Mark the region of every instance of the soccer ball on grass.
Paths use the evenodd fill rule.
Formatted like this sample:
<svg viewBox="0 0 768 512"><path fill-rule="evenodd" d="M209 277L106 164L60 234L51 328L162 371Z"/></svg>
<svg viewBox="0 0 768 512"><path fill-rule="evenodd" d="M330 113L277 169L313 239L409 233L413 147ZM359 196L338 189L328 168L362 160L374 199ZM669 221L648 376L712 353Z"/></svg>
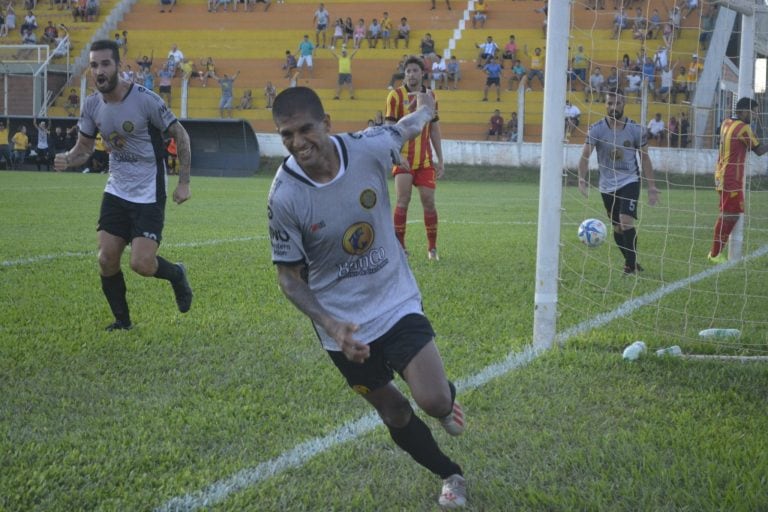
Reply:
<svg viewBox="0 0 768 512"><path fill-rule="evenodd" d="M579 225L578 232L578 237L580 241L589 247L596 247L602 244L605 240L607 236L607 229L604 223L598 219L591 218L585 220Z"/></svg>

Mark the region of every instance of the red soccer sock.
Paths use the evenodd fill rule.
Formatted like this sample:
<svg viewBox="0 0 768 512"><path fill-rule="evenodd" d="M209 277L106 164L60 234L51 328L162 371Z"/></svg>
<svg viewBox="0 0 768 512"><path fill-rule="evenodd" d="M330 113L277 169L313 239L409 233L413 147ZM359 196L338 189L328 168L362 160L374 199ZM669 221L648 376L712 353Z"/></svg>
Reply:
<svg viewBox="0 0 768 512"><path fill-rule="evenodd" d="M394 224L395 232L396 236L400 243L403 248L405 248L405 237L406 227L407 213L407 209L400 207L396 207L394 211Z"/></svg>
<svg viewBox="0 0 768 512"><path fill-rule="evenodd" d="M718 256L722 250L724 246L728 243L729 237L739 218L725 218L721 215L718 219L714 231L713 244L710 253L712 257Z"/></svg>
<svg viewBox="0 0 768 512"><path fill-rule="evenodd" d="M426 233L428 242L428 250L436 249L437 232L438 224L438 216L436 211L431 212L424 212L424 221L426 229Z"/></svg>

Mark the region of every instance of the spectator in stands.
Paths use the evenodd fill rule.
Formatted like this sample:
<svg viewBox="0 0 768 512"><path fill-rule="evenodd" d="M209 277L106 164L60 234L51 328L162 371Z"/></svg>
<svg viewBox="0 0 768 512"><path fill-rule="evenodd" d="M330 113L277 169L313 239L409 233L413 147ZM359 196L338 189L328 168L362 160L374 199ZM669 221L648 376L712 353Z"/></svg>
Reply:
<svg viewBox="0 0 768 512"><path fill-rule="evenodd" d="M642 78L639 72L633 69L626 77L626 86L624 90L628 99L630 93L634 93L636 96L636 102L641 102L642 84Z"/></svg>
<svg viewBox="0 0 768 512"><path fill-rule="evenodd" d="M130 82L134 82L135 77L135 73L132 68L130 64L127 64L125 68L121 73L121 78L125 80Z"/></svg>
<svg viewBox="0 0 768 512"><path fill-rule="evenodd" d="M602 102L605 80L600 67L595 67L590 77L588 85L584 88L585 98L585 102L595 102L595 95L597 95L597 102Z"/></svg>
<svg viewBox="0 0 768 512"><path fill-rule="evenodd" d="M672 9L669 8L664 0L662 0L662 4L665 8L667 10L668 22L672 29L674 34L674 38L677 39L680 37L681 22L682 16L679 6L674 2Z"/></svg>
<svg viewBox="0 0 768 512"><path fill-rule="evenodd" d="M363 39L366 39L367 35L367 31L364 19L360 18L354 30L353 37L353 44L355 49L359 49Z"/></svg>
<svg viewBox="0 0 768 512"><path fill-rule="evenodd" d="M239 70L231 77L225 73L223 77L214 77L219 83L221 90L221 96L219 106L221 119L227 117L232 118L232 106L234 82L238 77L240 73Z"/></svg>
<svg viewBox="0 0 768 512"><path fill-rule="evenodd" d="M530 58L530 65L526 80L527 91L531 91L532 82L534 78L539 78L542 88L544 87L544 68L545 64L544 60L545 58L541 48L537 46L534 50L534 56L528 55L527 44L524 48L524 54Z"/></svg>
<svg viewBox="0 0 768 512"><path fill-rule="evenodd" d="M380 23L382 32L383 48L386 49L390 48L393 26L393 22L389 16L388 12L384 11L382 19Z"/></svg>
<svg viewBox="0 0 768 512"><path fill-rule="evenodd" d="M166 8L168 8L168 13L172 12L173 8L176 4L176 0L159 0L159 5L161 14L162 13L164 13ZM233 11L236 11L236 0L234 4L233 2Z"/></svg>
<svg viewBox="0 0 768 512"><path fill-rule="evenodd" d="M644 87L651 91L655 90L656 74L656 68L653 61L650 57L645 57L645 62L642 68L642 78Z"/></svg>
<svg viewBox="0 0 768 512"><path fill-rule="evenodd" d="M517 82L517 87L524 83L526 75L526 70L519 59L517 59L512 67L510 77L508 83L507 90L510 91L514 90L513 86L513 82Z"/></svg>
<svg viewBox="0 0 768 512"><path fill-rule="evenodd" d="M153 51L152 53L152 57L149 57L145 55L141 59L136 61L137 65L144 71L151 71L152 66L153 62Z"/></svg>
<svg viewBox="0 0 768 512"><path fill-rule="evenodd" d="M193 77L199 77L199 73L196 68L195 64L185 57L179 67L182 73L182 80L187 81Z"/></svg>
<svg viewBox="0 0 768 512"><path fill-rule="evenodd" d="M698 59L698 54L692 54L692 60L688 67L687 74L687 90L686 101L691 101L691 96L695 93L696 87L701 71L703 71L703 64L700 63Z"/></svg>
<svg viewBox="0 0 768 512"><path fill-rule="evenodd" d="M674 77L673 82L671 93L671 103L677 103L677 98L678 94L683 94L687 102L689 96L687 80L687 72L685 66L678 66L678 74Z"/></svg>
<svg viewBox="0 0 768 512"><path fill-rule="evenodd" d="M175 75L175 72L183 61L184 59L184 55L182 51L178 48L177 44L173 44L171 49L169 52L167 57L169 62L172 62L172 70Z"/></svg>
<svg viewBox="0 0 768 512"><path fill-rule="evenodd" d="M543 7L534 9L535 12L543 14L542 29L542 33L544 38L546 39L547 30L548 16L548 4L547 0L545 0Z"/></svg>
<svg viewBox="0 0 768 512"><path fill-rule="evenodd" d="M686 111L680 112L680 147L683 148L687 147L688 143L688 137L689 133L690 125Z"/></svg>
<svg viewBox="0 0 768 512"><path fill-rule="evenodd" d="M32 10L29 10L20 28L22 33L24 30L31 31L35 31L38 27L37 19Z"/></svg>
<svg viewBox="0 0 768 512"><path fill-rule="evenodd" d="M404 71L405 63L408 58L408 54L404 54L401 59L398 63L395 71L392 75L389 83L387 88L390 90L394 89L395 85L395 82L399 80L403 80L405 76Z"/></svg>
<svg viewBox="0 0 768 512"><path fill-rule="evenodd" d="M643 14L642 8L638 7L635 11L635 16L633 19L633 39L638 40L644 41L648 36L648 21Z"/></svg>
<svg viewBox="0 0 768 512"><path fill-rule="evenodd" d="M661 27L662 21L658 9L653 9L652 14L648 21L648 39L658 39L659 35L661 31Z"/></svg>
<svg viewBox="0 0 768 512"><path fill-rule="evenodd" d="M489 120L489 128L486 135L486 140L488 140L493 136L495 136L497 141L501 140L504 128L504 120L501 114L499 109L496 109L492 115Z"/></svg>
<svg viewBox="0 0 768 512"><path fill-rule="evenodd" d="M507 141L513 142L517 142L518 138L518 117L517 112L512 112L509 120L506 124L505 131L505 136Z"/></svg>
<svg viewBox="0 0 768 512"><path fill-rule="evenodd" d="M649 140L653 140L660 144L664 140L665 134L665 124L662 118L662 113L656 113L654 117L649 122L647 126L647 136Z"/></svg>
<svg viewBox="0 0 768 512"><path fill-rule="evenodd" d="M487 3L483 0L476 0L474 6L474 11L472 15L472 29L477 28L478 23L482 29L487 21Z"/></svg>
<svg viewBox="0 0 768 512"><path fill-rule="evenodd" d="M122 55L123 57L127 56L128 52L128 34L127 30L123 30L121 34L121 41Z"/></svg>
<svg viewBox="0 0 768 512"><path fill-rule="evenodd" d="M460 74L460 65L455 55L452 55L448 61L446 65L446 75L447 83L452 85L453 90L458 90L457 84L461 77Z"/></svg>
<svg viewBox="0 0 768 512"><path fill-rule="evenodd" d="M5 15L1 10L0 12L0 37L7 37L8 33L8 31L6 23Z"/></svg>
<svg viewBox="0 0 768 512"><path fill-rule="evenodd" d="M22 29L22 44L33 45L37 44L37 40L36 37L35 32L27 29Z"/></svg>
<svg viewBox="0 0 768 512"><path fill-rule="evenodd" d="M58 125L54 128L54 132L51 136L51 143L53 147L53 152L52 157L59 153L66 151L70 149L67 145L66 133L62 127Z"/></svg>
<svg viewBox="0 0 768 512"><path fill-rule="evenodd" d="M426 33L422 39L420 43L420 49L421 55L430 60L434 60L436 53L435 42L432 38L431 33Z"/></svg>
<svg viewBox="0 0 768 512"><path fill-rule="evenodd" d="M312 44L307 34L305 34L298 47L298 53L299 57L296 71L300 71L305 63L309 70L310 77L313 77L313 56L315 52L315 45Z"/></svg>
<svg viewBox="0 0 768 512"><path fill-rule="evenodd" d="M382 38L382 33L381 26L376 18L373 18L371 23L368 28L367 40L368 42L369 48L375 48L378 42L378 40Z"/></svg>
<svg viewBox="0 0 768 512"><path fill-rule="evenodd" d="M264 11L265 13L269 9L271 4L271 0L246 0L246 2L252 1L253 4L258 3L263 3L265 4ZM249 10L253 10L252 6ZM249 5L251 4L247 4L247 9ZM283 2L278 2L281 3Z"/></svg>
<svg viewBox="0 0 768 512"><path fill-rule="evenodd" d="M169 137L165 146L166 154L166 166L168 169L168 175L178 175L178 150L176 142L174 137Z"/></svg>
<svg viewBox="0 0 768 512"><path fill-rule="evenodd" d="M477 67L481 68L489 62L491 57L495 57L498 51L499 51L499 47L490 34L484 43L475 43L476 48L480 49L477 60Z"/></svg>
<svg viewBox="0 0 768 512"><path fill-rule="evenodd" d="M573 73L583 87L587 85L587 70L590 64L590 58L585 54L583 45L578 45L577 50L574 54L571 60L571 68Z"/></svg>
<svg viewBox="0 0 768 512"><path fill-rule="evenodd" d="M292 54L290 50L286 50L285 57L285 61L281 68L285 71L284 78L289 78L297 67L297 62L296 57Z"/></svg>
<svg viewBox="0 0 768 512"><path fill-rule="evenodd" d="M397 35L394 40L395 48L398 48L399 40L404 40L406 50L409 46L410 34L411 30L406 17L402 17L400 21L400 25L398 27L398 31Z"/></svg>
<svg viewBox="0 0 768 512"><path fill-rule="evenodd" d="M37 171L41 171L41 166L46 165L46 171L50 172L51 168L52 158L49 148L49 141L50 131L48 125L45 121L38 121L34 118L33 123L37 129L36 153L35 164L36 162Z"/></svg>
<svg viewBox="0 0 768 512"><path fill-rule="evenodd" d="M670 94L673 86L673 73L672 69L668 65L660 71L660 87L654 91L654 100L668 102L670 98ZM677 67L677 61L672 67Z"/></svg>
<svg viewBox="0 0 768 512"><path fill-rule="evenodd" d="M682 20L685 20L689 16L690 16L692 12L698 8L698 0L685 0L683 9L681 11Z"/></svg>
<svg viewBox="0 0 768 512"><path fill-rule="evenodd" d="M144 72L144 78L143 85L147 90L154 91L155 73L151 68Z"/></svg>
<svg viewBox="0 0 768 512"><path fill-rule="evenodd" d="M431 0L431 10L435 10L436 8L436 4L435 0ZM448 10L449 10L453 9L451 7L450 0L445 0Z"/></svg>
<svg viewBox="0 0 768 512"><path fill-rule="evenodd" d="M484 91L484 96L482 101L488 101L488 91L491 86L496 86L497 102L501 101L500 98L500 85L502 74L502 68L493 55L488 59L488 63L484 65L484 70L487 76Z"/></svg>
<svg viewBox="0 0 768 512"><path fill-rule="evenodd" d="M620 84L620 78L617 66L616 68L614 65L611 69L610 74L606 77L604 87L607 90L615 89L619 88Z"/></svg>
<svg viewBox="0 0 768 512"><path fill-rule="evenodd" d="M158 73L158 78L159 94L167 106L171 106L172 94L171 90L173 74L171 70L171 60L169 60L163 68Z"/></svg>
<svg viewBox="0 0 768 512"><path fill-rule="evenodd" d="M352 60L359 49L355 49L350 55L345 48L341 50L341 55L337 54L332 50L330 50L331 54L338 60L338 77L334 100L339 100L342 86L347 85L349 90L351 100L354 100L354 90L352 80L352 75L351 70Z"/></svg>
<svg viewBox="0 0 768 512"><path fill-rule="evenodd" d="M52 21L48 21L48 25L45 27L42 38L42 42L46 44L50 45L54 44L59 36L58 29L54 26Z"/></svg>
<svg viewBox="0 0 768 512"><path fill-rule="evenodd" d="M18 131L12 137L11 141L13 148L11 167L14 169L19 169L24 162L30 145L26 126L22 124L18 127Z"/></svg>
<svg viewBox="0 0 768 512"><path fill-rule="evenodd" d="M237 109L242 110L246 110L253 109L253 104L252 91L253 90L249 89L244 90Z"/></svg>
<svg viewBox="0 0 768 512"><path fill-rule="evenodd" d="M628 18L623 7L621 7L615 16L613 22L613 29L611 39L619 39L622 31L628 28L629 22Z"/></svg>
<svg viewBox="0 0 768 512"><path fill-rule="evenodd" d="M440 55L436 55L436 60L432 63L431 72L431 88L446 89L448 88L447 81L447 66L446 64Z"/></svg>
<svg viewBox="0 0 768 512"><path fill-rule="evenodd" d="M3 162L5 169L10 169L12 166L12 161L9 143L10 141L10 132L4 120L0 120L0 161Z"/></svg>
<svg viewBox="0 0 768 512"><path fill-rule="evenodd" d="M666 132L667 134L667 142L669 147L677 148L679 145L679 124L677 119L675 116L671 116L667 124Z"/></svg>
<svg viewBox="0 0 768 512"><path fill-rule="evenodd" d="M565 136L566 140L570 138L574 129L578 127L580 123L580 118L581 112L579 108L568 100L566 100L564 112L564 120Z"/></svg>
<svg viewBox="0 0 768 512"><path fill-rule="evenodd" d="M277 91L271 81L268 81L264 89L265 105L265 109L271 109L275 98L277 94Z"/></svg>
<svg viewBox="0 0 768 512"><path fill-rule="evenodd" d="M337 18L334 23L333 33L331 37L330 48L334 50L337 43L343 43L345 39L344 32L344 23L342 18Z"/></svg>
<svg viewBox="0 0 768 512"><path fill-rule="evenodd" d="M353 39L355 27L351 18L352 17L347 17L344 22L344 44L348 44L349 41Z"/></svg>
<svg viewBox="0 0 768 512"><path fill-rule="evenodd" d="M87 0L86 4L85 15L85 21L91 22L95 21L99 13L100 3L99 5L99 0Z"/></svg>
<svg viewBox="0 0 768 512"><path fill-rule="evenodd" d="M320 3L318 9L314 12L313 23L316 29L316 41L315 46L318 47L325 48L326 44L326 35L328 26L330 19L330 15L323 3ZM322 47L320 44L320 36L322 33Z"/></svg>
<svg viewBox="0 0 768 512"><path fill-rule="evenodd" d="M207 83L209 78L215 78L215 63L213 58L209 56L206 60L201 60L201 70L198 75L203 87L207 87ZM293 60L294 67L295 69L295 57ZM287 55L290 55L290 51L287 51Z"/></svg>
<svg viewBox="0 0 768 512"><path fill-rule="evenodd" d="M79 96L75 88L71 88L64 107L69 117L76 117L79 110Z"/></svg>
<svg viewBox="0 0 768 512"><path fill-rule="evenodd" d="M501 64L503 70L504 66L504 61L509 60L510 62L510 67L514 65L514 63L517 59L517 51L518 49L514 35L510 35L509 40L505 45L503 49L502 55L502 59Z"/></svg>
<svg viewBox="0 0 768 512"><path fill-rule="evenodd" d="M706 50L708 46L711 35L714 29L718 6L718 5L706 2L700 20L700 29L699 42L702 50Z"/></svg>

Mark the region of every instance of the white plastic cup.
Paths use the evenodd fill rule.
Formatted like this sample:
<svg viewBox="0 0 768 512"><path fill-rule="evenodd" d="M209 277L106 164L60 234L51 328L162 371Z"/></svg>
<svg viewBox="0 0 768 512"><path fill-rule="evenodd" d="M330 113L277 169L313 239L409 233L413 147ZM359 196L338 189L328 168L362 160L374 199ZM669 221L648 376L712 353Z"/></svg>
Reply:
<svg viewBox="0 0 768 512"><path fill-rule="evenodd" d="M656 351L656 355L660 357L664 357L668 356L673 357L677 357L682 355L682 351L680 347L676 345L669 347L660 349Z"/></svg>
<svg viewBox="0 0 768 512"><path fill-rule="evenodd" d="M633 361L638 359L642 353L646 352L647 348L643 341L636 341L624 349L622 357L627 360Z"/></svg>
<svg viewBox="0 0 768 512"><path fill-rule="evenodd" d="M739 329L725 328L709 328L711 329L706 329L699 332L699 337L704 338L735 338L739 337L741 333Z"/></svg>

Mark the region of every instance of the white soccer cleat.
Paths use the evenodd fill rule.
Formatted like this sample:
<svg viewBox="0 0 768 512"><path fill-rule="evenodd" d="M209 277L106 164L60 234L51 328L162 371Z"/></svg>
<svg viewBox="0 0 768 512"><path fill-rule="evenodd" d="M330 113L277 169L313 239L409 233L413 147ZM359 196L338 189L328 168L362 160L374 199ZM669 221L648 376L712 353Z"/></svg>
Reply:
<svg viewBox="0 0 768 512"><path fill-rule="evenodd" d="M428 260L433 261L439 261L440 259L436 248L434 248L428 251Z"/></svg>
<svg viewBox="0 0 768 512"><path fill-rule="evenodd" d="M462 407L458 402L454 401L452 412L447 416L439 420L445 431L450 435L457 436L463 433L465 429L465 421Z"/></svg>
<svg viewBox="0 0 768 512"><path fill-rule="evenodd" d="M458 474L454 474L443 480L443 484L441 494L439 498L439 505L444 508L453 509L464 507L467 501L466 494L466 483L464 477Z"/></svg>

